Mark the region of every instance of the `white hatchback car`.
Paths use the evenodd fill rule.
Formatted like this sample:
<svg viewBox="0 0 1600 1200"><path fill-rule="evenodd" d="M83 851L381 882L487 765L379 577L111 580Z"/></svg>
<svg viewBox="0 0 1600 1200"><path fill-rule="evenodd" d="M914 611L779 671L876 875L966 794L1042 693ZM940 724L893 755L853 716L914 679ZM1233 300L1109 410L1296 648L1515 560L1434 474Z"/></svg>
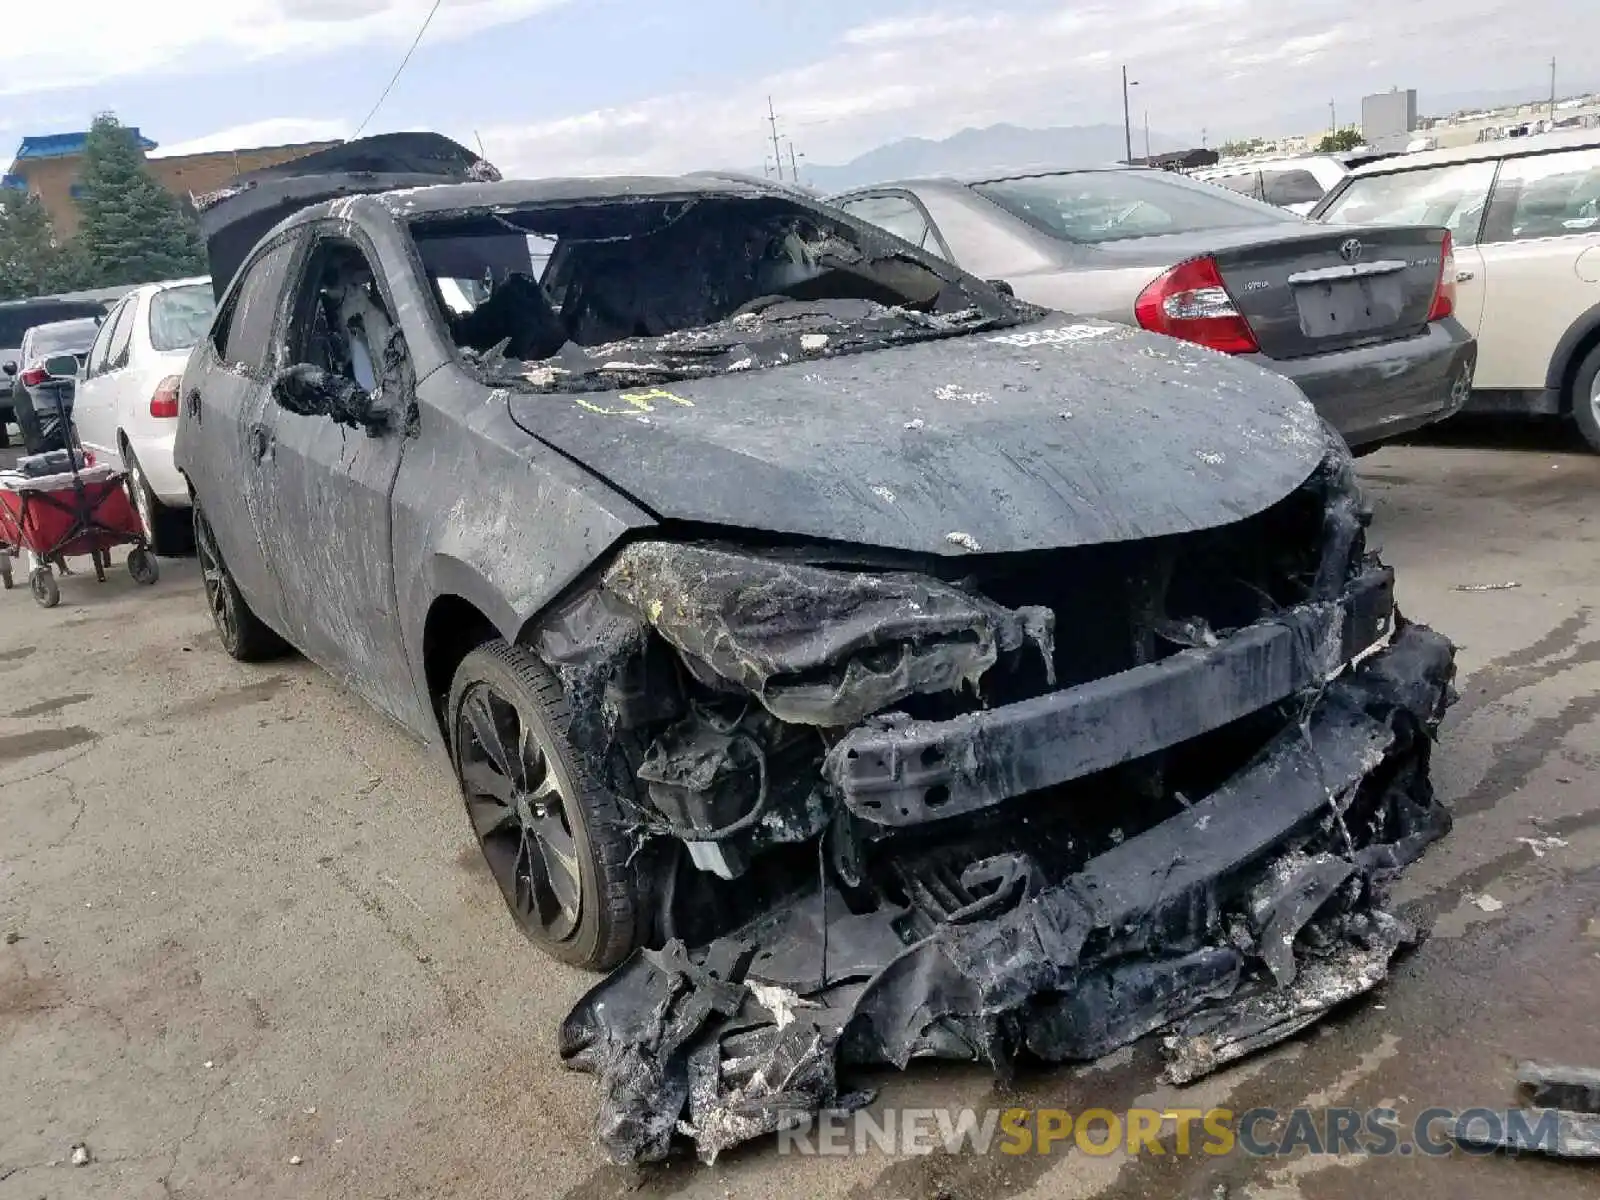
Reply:
<svg viewBox="0 0 1600 1200"><path fill-rule="evenodd" d="M156 554L184 553L192 546L187 485L173 463L173 444L179 408L179 385L191 348L206 334L215 312L215 299L208 277L145 284L128 293L104 320L78 376L73 418L82 444L103 460L128 471L133 498L147 537Z"/></svg>
<svg viewBox="0 0 1600 1200"><path fill-rule="evenodd" d="M1447 226L1452 231L1457 272L1455 317L1478 338L1478 363L1467 410L1554 414L1572 417L1591 446L1600 451L1600 130L1590 129L1490 142L1387 159L1358 168L1317 207L1312 218L1346 225L1409 222Z"/></svg>

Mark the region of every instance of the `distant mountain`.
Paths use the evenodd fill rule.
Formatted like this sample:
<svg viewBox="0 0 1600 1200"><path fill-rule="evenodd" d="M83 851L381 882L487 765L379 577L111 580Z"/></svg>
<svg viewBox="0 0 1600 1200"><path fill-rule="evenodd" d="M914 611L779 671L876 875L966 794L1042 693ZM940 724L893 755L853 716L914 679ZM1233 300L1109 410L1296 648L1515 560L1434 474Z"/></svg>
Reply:
<svg viewBox="0 0 1600 1200"><path fill-rule="evenodd" d="M839 166L807 164L802 170L803 181L826 194L881 181L919 176L974 173L1039 166L1074 167L1102 165L1125 157L1124 128L1116 124L1031 129L1000 123L983 129L969 128L944 139L906 138L875 148ZM1187 146L1165 133L1150 133L1151 153L1167 152ZM1134 155L1144 154L1144 132L1134 130Z"/></svg>

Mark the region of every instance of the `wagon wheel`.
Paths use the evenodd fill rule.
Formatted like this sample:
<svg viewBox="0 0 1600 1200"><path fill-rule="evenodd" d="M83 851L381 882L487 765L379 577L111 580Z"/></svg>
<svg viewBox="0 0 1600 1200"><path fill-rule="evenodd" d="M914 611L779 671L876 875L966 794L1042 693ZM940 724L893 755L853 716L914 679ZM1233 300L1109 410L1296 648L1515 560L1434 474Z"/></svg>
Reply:
<svg viewBox="0 0 1600 1200"><path fill-rule="evenodd" d="M106 580L106 571L109 555L105 551L95 550L91 555L97 581L103 584Z"/></svg>
<svg viewBox="0 0 1600 1200"><path fill-rule="evenodd" d="M154 556L142 546L137 546L129 552L127 560L128 569L135 582L146 586L155 584L159 577L159 568Z"/></svg>
<svg viewBox="0 0 1600 1200"><path fill-rule="evenodd" d="M29 577L30 589L35 600L42 608L53 608L59 603L60 595L57 583L48 566L32 569Z"/></svg>

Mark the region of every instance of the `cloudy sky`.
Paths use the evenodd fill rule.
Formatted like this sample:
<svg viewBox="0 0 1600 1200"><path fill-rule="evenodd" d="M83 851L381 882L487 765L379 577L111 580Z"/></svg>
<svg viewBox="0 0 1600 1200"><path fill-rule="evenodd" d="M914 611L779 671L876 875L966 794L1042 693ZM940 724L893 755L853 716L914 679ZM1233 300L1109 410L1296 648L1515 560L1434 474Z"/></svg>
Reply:
<svg viewBox="0 0 1600 1200"><path fill-rule="evenodd" d="M939 136L998 121L1040 126L1121 122L1120 66L1137 78L1134 121L1148 108L1152 128L1188 138L1207 128L1211 139L1317 121L1332 98L1352 117L1361 94L1397 85L1418 87L1425 112L1430 95L1548 87L1549 59L1567 52L1566 87L1600 87L1600 69L1583 49L1600 43L1600 2L1578 0L981 0L443 0L419 48L367 131L434 128L470 143L477 136L502 170L541 174L760 166L769 93L794 144L816 163L836 163L897 136ZM0 73L0 144L33 134L82 129L94 112L110 109L170 150L269 144L352 134L366 117L431 7L432 0L47 0L10 27L7 69Z"/></svg>

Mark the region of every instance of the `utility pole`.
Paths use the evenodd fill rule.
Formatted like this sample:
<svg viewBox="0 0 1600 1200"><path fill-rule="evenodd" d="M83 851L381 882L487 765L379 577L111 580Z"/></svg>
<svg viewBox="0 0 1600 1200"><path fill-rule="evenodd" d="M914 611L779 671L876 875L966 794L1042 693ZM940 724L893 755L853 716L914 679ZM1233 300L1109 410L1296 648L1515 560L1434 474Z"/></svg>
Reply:
<svg viewBox="0 0 1600 1200"><path fill-rule="evenodd" d="M797 158L792 139L787 139L790 163L791 165L791 179L797 186L800 182L797 164Z"/></svg>
<svg viewBox="0 0 1600 1200"><path fill-rule="evenodd" d="M782 169L782 157L777 128L777 121L773 105L772 98L769 94L769 122L775 162L779 181L783 180Z"/></svg>
<svg viewBox="0 0 1600 1200"><path fill-rule="evenodd" d="M1550 108L1550 120L1553 126L1555 119L1557 94L1556 89L1556 77L1557 60L1553 56L1550 63L1551 77Z"/></svg>
<svg viewBox="0 0 1600 1200"><path fill-rule="evenodd" d="M1144 112L1144 133L1145 155L1145 166L1150 165L1151 154L1150 131L1147 108Z"/></svg>
<svg viewBox="0 0 1600 1200"><path fill-rule="evenodd" d="M1338 126L1336 114L1336 104L1335 100L1330 99L1329 105L1330 111L1330 133L1337 134L1338 130Z"/></svg>
<svg viewBox="0 0 1600 1200"><path fill-rule="evenodd" d="M1125 162L1132 163L1131 117L1129 99L1129 86L1137 86L1137 81L1129 82L1126 64L1122 68L1122 83L1125 131Z"/></svg>

